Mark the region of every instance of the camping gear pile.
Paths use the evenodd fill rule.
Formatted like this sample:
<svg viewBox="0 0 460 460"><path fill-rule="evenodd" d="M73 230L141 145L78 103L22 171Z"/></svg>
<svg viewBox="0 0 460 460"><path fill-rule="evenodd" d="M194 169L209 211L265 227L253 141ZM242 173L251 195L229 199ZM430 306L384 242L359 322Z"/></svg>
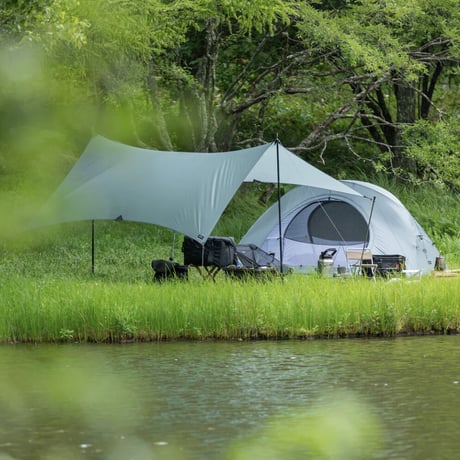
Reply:
<svg viewBox="0 0 460 460"><path fill-rule="evenodd" d="M182 247L182 251L184 254L184 264L194 266L204 279L209 278L214 280L218 272L225 267L234 264L236 260L236 246L233 238L229 237L209 237L204 245L201 244L189 237L185 236ZM202 266L205 270L206 274L201 270Z"/></svg>
<svg viewBox="0 0 460 460"><path fill-rule="evenodd" d="M234 239L230 237L209 237L204 246L189 237L185 236L182 246L182 251L184 255L184 264L181 265L171 260L153 260L151 264L154 274L154 280L159 282L171 279L188 279L188 273L189 267L195 268L203 279L215 280L216 276L222 269L226 275L236 278L259 278L280 275L280 264L273 254L269 254L254 245L236 245Z"/></svg>
<svg viewBox="0 0 460 460"><path fill-rule="evenodd" d="M405 269L405 256L399 255L374 255L373 260L377 265L377 275L384 277L389 277L393 275L402 273Z"/></svg>
<svg viewBox="0 0 460 460"><path fill-rule="evenodd" d="M281 271L280 261L276 259L274 253L268 253L260 248L253 244L241 244L236 246L236 259L234 265L230 265L224 268L225 274L233 278L240 278L251 277L260 279L262 278L266 279L281 274L287 273L286 270Z"/></svg>

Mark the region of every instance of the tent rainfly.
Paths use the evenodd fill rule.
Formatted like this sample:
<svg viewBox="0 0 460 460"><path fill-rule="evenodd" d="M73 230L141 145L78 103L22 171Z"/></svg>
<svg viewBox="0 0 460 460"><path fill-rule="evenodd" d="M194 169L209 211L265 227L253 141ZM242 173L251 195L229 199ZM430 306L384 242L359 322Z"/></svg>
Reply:
<svg viewBox="0 0 460 460"><path fill-rule="evenodd" d="M359 193L304 161L281 145L278 141L242 150L217 153L198 153L148 150L122 144L97 136L91 140L81 157L45 205L35 224L44 225L85 220L122 220L155 224L166 227L186 235L201 243L207 240L221 215L242 182L254 181L293 184L322 189L324 194L332 191L354 195Z"/></svg>

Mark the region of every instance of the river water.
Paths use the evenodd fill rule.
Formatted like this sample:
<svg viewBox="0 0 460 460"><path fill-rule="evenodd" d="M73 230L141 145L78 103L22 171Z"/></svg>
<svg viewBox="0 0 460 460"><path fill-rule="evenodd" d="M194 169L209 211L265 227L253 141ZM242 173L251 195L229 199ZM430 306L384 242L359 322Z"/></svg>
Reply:
<svg viewBox="0 0 460 460"><path fill-rule="evenodd" d="M297 458L456 459L460 451L460 336L437 336L363 340L359 339L272 342L198 343L185 342L113 345L7 345L0 347L0 460L23 459L99 458L122 459L192 459Z"/></svg>

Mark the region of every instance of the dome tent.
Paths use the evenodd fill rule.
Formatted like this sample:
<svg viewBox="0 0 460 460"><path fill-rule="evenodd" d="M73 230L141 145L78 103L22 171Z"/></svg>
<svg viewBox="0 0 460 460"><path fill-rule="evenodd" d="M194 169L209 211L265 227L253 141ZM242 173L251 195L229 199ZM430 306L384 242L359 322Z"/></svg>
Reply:
<svg viewBox="0 0 460 460"><path fill-rule="evenodd" d="M300 271L310 271L316 267L320 254L328 248L335 248L334 266L347 266L345 249L368 247L374 255L400 255L405 257L405 269L410 270L420 270L422 274L429 273L434 267L435 259L439 254L437 248L420 225L398 199L388 191L377 185L359 181L340 181L360 194L358 195L315 189L301 186L294 188L281 198L281 231L284 263ZM278 257L280 252L279 233L278 203L274 203L253 225L242 239L241 244L254 244Z"/></svg>

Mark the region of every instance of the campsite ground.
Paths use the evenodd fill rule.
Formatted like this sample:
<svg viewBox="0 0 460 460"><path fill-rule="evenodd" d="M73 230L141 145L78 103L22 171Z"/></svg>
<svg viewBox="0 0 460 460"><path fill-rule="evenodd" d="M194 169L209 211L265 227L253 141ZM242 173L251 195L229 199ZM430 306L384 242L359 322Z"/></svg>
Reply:
<svg viewBox="0 0 460 460"><path fill-rule="evenodd" d="M215 283L204 281L193 271L188 282L157 285L152 282L151 260L173 256L177 261L182 261L181 238L169 230L153 226L126 222L96 222L95 273L91 274L91 225L87 222L78 222L16 234L5 232L1 252L0 271L2 278L0 341L81 341L114 342L138 340L191 339L234 339L339 337L352 336L389 336L398 334L455 333L460 330L460 278L437 278L428 276L419 281L401 279L372 283L361 281L321 279L315 276L291 275L268 282L237 282L219 274ZM427 188L409 189L394 186L392 191L399 197L434 240L451 269L460 267L460 204L455 196ZM264 208L257 202L258 194L247 188L238 194L225 213L214 234L234 236L238 240Z"/></svg>
<svg viewBox="0 0 460 460"><path fill-rule="evenodd" d="M399 334L456 333L460 327L460 283L458 278L436 278L428 276L419 281L401 279L376 282L324 279L315 276L293 275L267 282L237 282L219 274L215 283L204 281L192 271L189 282L153 284L150 263L152 259L170 257L172 248L175 260L182 260L180 237L176 236L169 230L147 225L124 222L96 222L95 274L91 274L91 226L87 221L38 230L5 239L1 249L0 271L3 277L0 331L0 341L115 341L182 339L221 339L230 340L272 338L276 339L359 336L390 336ZM445 257L450 268L460 267L459 205L455 197L431 190L406 188L395 191L434 240ZM224 215L215 234L239 237L262 211L262 206L257 203L257 194L248 192L239 194Z"/></svg>

